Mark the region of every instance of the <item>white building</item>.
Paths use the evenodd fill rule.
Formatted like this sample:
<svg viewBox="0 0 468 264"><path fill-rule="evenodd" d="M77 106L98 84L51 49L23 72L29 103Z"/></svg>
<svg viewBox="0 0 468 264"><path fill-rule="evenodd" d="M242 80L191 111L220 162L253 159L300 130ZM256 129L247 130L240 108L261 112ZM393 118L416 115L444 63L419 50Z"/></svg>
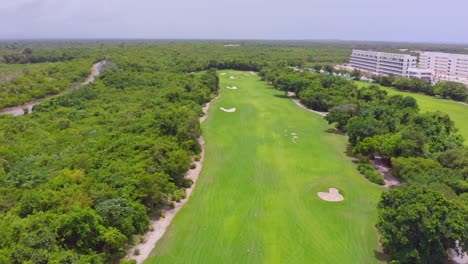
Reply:
<svg viewBox="0 0 468 264"><path fill-rule="evenodd" d="M417 78L424 79L430 82L432 82L433 72L431 69L415 68L408 68L406 77L411 78Z"/></svg>
<svg viewBox="0 0 468 264"><path fill-rule="evenodd" d="M353 50L351 55L350 62L351 66L355 68L363 71L367 71L377 75L385 75L408 76L407 69L416 67L417 57L406 54L400 54L379 52L371 51L357 50Z"/></svg>
<svg viewBox="0 0 468 264"><path fill-rule="evenodd" d="M420 59L419 64L421 69L430 69L433 73L433 82L437 82L443 80L458 82L468 85L468 55L459 54L455 54L436 52L421 52L420 55Z"/></svg>

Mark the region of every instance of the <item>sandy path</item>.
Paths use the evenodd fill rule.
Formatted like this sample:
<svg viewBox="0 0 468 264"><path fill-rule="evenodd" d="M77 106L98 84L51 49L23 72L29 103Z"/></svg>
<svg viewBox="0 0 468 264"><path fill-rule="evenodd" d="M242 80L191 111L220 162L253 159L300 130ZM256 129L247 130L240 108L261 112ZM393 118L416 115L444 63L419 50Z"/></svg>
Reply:
<svg viewBox="0 0 468 264"><path fill-rule="evenodd" d="M375 158L372 163L378 172L384 177L385 187L392 187L400 185L400 181L396 178L392 176L389 172L387 166L386 168L382 160L382 157L378 156L375 156Z"/></svg>
<svg viewBox="0 0 468 264"><path fill-rule="evenodd" d="M180 202L176 203L174 208L165 211L165 217L151 220L150 224L154 231L148 231L144 236L144 243L135 246L129 249L128 253L125 259L135 259L138 263L142 263L148 257L158 241L164 234L177 213L185 204L188 200L196 184L198 178L201 172L205 155L204 140L201 135L198 140L201 147L200 160L198 161L192 161L197 165L195 169L187 171L185 178L191 179L194 183L190 187L186 189L186 198L182 199ZM203 109L204 115L200 119L200 123L204 122L208 116L208 111L211 103L220 97L218 95L204 106ZM141 253L137 256L133 255L134 249L139 249Z"/></svg>
<svg viewBox="0 0 468 264"><path fill-rule="evenodd" d="M299 99L297 99L294 92L288 92L288 97L292 99L293 100L295 104L304 109L310 112L321 115L321 116L325 116L329 113L327 112L321 112L313 110L308 108L302 104L300 103Z"/></svg>
<svg viewBox="0 0 468 264"><path fill-rule="evenodd" d="M50 96L45 97L45 98L33 100L22 105L18 106L5 108L0 111L0 115L6 114L10 114L15 116L19 116L24 115L24 110L22 110L27 108L29 113L33 112L32 111L32 108L43 100L56 96L58 96L62 95L68 91L63 91L58 94ZM94 81L95 77L99 75L100 74L100 70L105 61L101 61L94 64L93 65L91 69L91 73L88 77L79 87L81 87L90 83Z"/></svg>

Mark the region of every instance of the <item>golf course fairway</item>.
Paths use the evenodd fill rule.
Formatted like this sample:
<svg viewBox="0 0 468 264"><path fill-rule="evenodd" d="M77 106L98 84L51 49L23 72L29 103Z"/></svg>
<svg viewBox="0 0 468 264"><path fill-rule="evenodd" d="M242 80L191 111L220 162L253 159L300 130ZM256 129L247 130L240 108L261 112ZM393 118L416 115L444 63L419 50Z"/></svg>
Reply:
<svg viewBox="0 0 468 264"><path fill-rule="evenodd" d="M377 221L376 206L383 188L370 182L358 173L352 159L347 154L347 138L339 134L320 116L300 108L282 92L272 89L257 76L237 71L221 71L228 74L220 75L221 97L210 106L208 119L202 125L206 154L202 172L190 199L175 217L170 226L145 263L369 263L379 263L377 256L378 240L374 226ZM328 202L320 199L317 194L334 187L345 197L342 202ZM235 85L238 89L226 89ZM232 110L226 113L221 108Z"/></svg>
<svg viewBox="0 0 468 264"><path fill-rule="evenodd" d="M387 91L389 95L395 95L410 96L416 99L419 106L422 111L427 112L440 111L448 114L453 121L455 122L455 126L459 129L459 133L464 137L465 141L464 140L465 145L468 145L468 106L454 101L439 98L422 94L400 91L394 88L380 86L383 90ZM359 82L355 83L360 86L369 85L369 83Z"/></svg>

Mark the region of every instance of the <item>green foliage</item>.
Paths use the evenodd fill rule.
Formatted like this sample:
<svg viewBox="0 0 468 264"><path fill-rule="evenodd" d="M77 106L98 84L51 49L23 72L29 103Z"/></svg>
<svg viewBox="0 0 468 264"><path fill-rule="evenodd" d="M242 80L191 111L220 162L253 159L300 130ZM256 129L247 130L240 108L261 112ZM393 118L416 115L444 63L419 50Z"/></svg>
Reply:
<svg viewBox="0 0 468 264"><path fill-rule="evenodd" d="M393 260L397 260L400 263L444 263L447 249L454 246L456 240L464 242L468 235L468 214L467 210L446 199L440 192L434 191L424 187L401 187L383 193L378 206L378 210L379 218L378 227L381 234L381 241L384 248L390 255Z"/></svg>
<svg viewBox="0 0 468 264"><path fill-rule="evenodd" d="M437 169L441 167L439 163L431 159L424 158L420 157L412 157L408 158L400 157L401 158L396 158L392 160L393 167L392 174L406 181L411 181L420 175L427 173L428 171Z"/></svg>
<svg viewBox="0 0 468 264"><path fill-rule="evenodd" d="M393 87L399 90L438 96L445 98L449 98L453 100L463 102L468 100L468 90L463 84L454 82L445 81L441 81L434 85L432 85L429 81L422 79L416 78L412 78L400 77L396 78L392 76L375 76L374 79L380 84L384 86Z"/></svg>
<svg viewBox="0 0 468 264"><path fill-rule="evenodd" d="M5 84L0 83L0 109L9 106L21 105L34 99L43 98L49 95L56 94L64 90L76 87L79 83L84 81L89 74L92 63L87 59L77 59L70 62L57 62L53 64L46 63L41 67L37 67L23 75L16 78L10 82L4 83Z"/></svg>
<svg viewBox="0 0 468 264"><path fill-rule="evenodd" d="M359 171L368 179L372 182L380 185L384 185L385 183L383 177L375 170L374 166L368 163L359 163L358 168Z"/></svg>
<svg viewBox="0 0 468 264"><path fill-rule="evenodd" d="M434 94L445 98L449 98L456 101L467 101L468 97L468 89L463 84L454 82L442 81L437 83L434 87Z"/></svg>

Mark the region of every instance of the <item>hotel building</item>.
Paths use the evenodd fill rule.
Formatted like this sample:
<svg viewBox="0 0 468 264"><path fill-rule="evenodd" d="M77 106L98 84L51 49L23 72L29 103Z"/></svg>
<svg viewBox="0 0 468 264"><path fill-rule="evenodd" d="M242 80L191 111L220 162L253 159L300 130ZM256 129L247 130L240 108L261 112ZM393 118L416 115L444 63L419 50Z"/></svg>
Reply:
<svg viewBox="0 0 468 264"><path fill-rule="evenodd" d="M459 54L455 54L436 52L420 52L420 58L419 65L421 69L427 69L433 71L433 82L435 83L442 80L458 82L468 85L468 55Z"/></svg>
<svg viewBox="0 0 468 264"><path fill-rule="evenodd" d="M385 75L408 76L408 69L416 67L417 57L406 54L400 54L379 52L371 51L357 50L353 50L351 55L350 62L351 66L357 69L370 72L374 74L381 75Z"/></svg>

